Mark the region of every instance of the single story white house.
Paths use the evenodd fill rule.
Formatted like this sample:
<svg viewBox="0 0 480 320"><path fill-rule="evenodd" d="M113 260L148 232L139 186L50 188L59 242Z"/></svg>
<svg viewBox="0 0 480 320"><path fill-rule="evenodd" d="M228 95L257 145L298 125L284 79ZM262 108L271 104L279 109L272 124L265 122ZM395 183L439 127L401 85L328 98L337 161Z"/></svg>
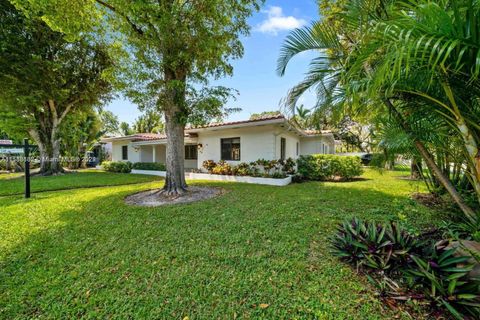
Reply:
<svg viewBox="0 0 480 320"><path fill-rule="evenodd" d="M185 170L202 169L202 161L209 160L217 161L224 160L234 165L244 162L251 162L260 159L272 160L277 159L297 158L301 155L316 154L335 154L335 142L333 134L329 131L305 131L300 129L282 115L278 115L252 120L218 123L213 123L201 127L185 128ZM112 161L149 162L166 163L166 149L167 137L163 134L142 133L127 136L106 138L101 141L112 143Z"/></svg>

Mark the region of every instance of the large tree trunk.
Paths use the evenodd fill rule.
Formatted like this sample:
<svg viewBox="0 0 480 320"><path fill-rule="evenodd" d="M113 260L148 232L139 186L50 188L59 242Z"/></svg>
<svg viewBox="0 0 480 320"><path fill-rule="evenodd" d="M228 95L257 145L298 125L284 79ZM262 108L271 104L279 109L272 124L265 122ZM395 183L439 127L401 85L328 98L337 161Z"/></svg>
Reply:
<svg viewBox="0 0 480 320"><path fill-rule="evenodd" d="M63 168L60 162L60 141L58 138L53 140L46 138L52 136L41 133L35 129L30 129L29 133L31 137L34 141L38 148L40 155L40 169L39 174L44 175L54 175L59 174L64 172Z"/></svg>
<svg viewBox="0 0 480 320"><path fill-rule="evenodd" d="M415 135L411 135L414 140L414 144L416 148L426 163L429 168L436 178L448 192L454 201L470 221L475 222L477 221L477 216L473 209L468 206L458 192L450 180L438 166L435 161L433 157L423 144L422 142L417 139ZM411 134L412 131L409 125L406 121L403 116L388 99L384 100L387 107L396 115L398 120L399 120L400 124L407 133Z"/></svg>
<svg viewBox="0 0 480 320"><path fill-rule="evenodd" d="M187 191L187 186L185 178L184 161L184 139L185 115L186 73L179 70L174 70L166 69L165 74L167 86L164 98L165 129L167 137L166 160L166 168L167 172L165 182L162 193L169 195L181 195Z"/></svg>
<svg viewBox="0 0 480 320"><path fill-rule="evenodd" d="M175 195L185 193L187 186L185 179L184 164L184 125L175 120L175 116L169 112L165 112L165 126L167 137L166 160L166 169L167 171L165 183L163 190L167 195Z"/></svg>

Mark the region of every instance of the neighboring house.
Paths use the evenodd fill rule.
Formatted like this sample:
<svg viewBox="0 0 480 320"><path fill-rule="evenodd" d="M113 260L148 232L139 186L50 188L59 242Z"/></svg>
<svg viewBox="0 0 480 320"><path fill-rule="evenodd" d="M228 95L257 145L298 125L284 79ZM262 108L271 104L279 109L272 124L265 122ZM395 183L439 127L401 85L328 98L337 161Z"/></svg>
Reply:
<svg viewBox="0 0 480 320"><path fill-rule="evenodd" d="M90 166L94 166L98 165L103 161L112 160L112 143L110 142L106 142L102 141L111 137L103 137L101 142L94 143L90 150L87 154L89 158L88 165Z"/></svg>
<svg viewBox="0 0 480 320"><path fill-rule="evenodd" d="M260 159L272 160L279 159L296 158L301 155L316 154L335 154L335 142L333 134L328 131L303 131L294 125L282 115L252 120L220 123L213 123L205 126L185 129L185 170L202 169L202 161L209 160L217 161L224 160L234 165L243 162L251 162ZM146 133L120 137L106 138L101 142L112 142L112 161L145 162L153 162L166 163L166 149L167 139L166 135Z"/></svg>

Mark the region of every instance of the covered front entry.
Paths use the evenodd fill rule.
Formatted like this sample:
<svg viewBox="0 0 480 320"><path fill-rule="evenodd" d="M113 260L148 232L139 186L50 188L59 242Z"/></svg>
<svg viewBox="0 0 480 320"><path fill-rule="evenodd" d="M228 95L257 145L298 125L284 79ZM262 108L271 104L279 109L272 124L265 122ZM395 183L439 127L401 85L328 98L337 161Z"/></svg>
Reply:
<svg viewBox="0 0 480 320"><path fill-rule="evenodd" d="M136 144L135 148L138 149L140 162L147 162L166 163L166 144ZM198 169L198 165L197 144L189 144L185 146L185 159L184 166L186 171L190 171L194 169Z"/></svg>

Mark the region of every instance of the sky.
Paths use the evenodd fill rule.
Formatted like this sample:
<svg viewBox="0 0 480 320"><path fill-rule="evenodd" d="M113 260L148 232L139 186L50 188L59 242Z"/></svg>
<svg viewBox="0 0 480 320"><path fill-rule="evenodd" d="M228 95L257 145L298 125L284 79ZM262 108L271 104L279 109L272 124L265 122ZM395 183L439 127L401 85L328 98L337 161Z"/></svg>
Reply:
<svg viewBox="0 0 480 320"><path fill-rule="evenodd" d="M238 90L239 94L236 100L229 102L225 107L240 107L242 111L230 115L227 120L241 120L248 119L251 114L266 111L280 110L279 102L285 96L289 89L299 82L308 68L308 64L315 53L307 53L299 55L290 62L285 76L279 77L276 73L276 65L282 44L290 30L309 24L313 21L318 19L318 8L315 0L267 0L261 11L253 15L249 20L251 28L251 35L241 38L245 50L243 58L231 62L234 68L233 76L215 81L211 85L221 85ZM131 123L141 114L136 105L125 99L119 98L110 103L106 108L118 116L119 120ZM308 93L298 102L308 108L313 105L315 99L313 93Z"/></svg>

